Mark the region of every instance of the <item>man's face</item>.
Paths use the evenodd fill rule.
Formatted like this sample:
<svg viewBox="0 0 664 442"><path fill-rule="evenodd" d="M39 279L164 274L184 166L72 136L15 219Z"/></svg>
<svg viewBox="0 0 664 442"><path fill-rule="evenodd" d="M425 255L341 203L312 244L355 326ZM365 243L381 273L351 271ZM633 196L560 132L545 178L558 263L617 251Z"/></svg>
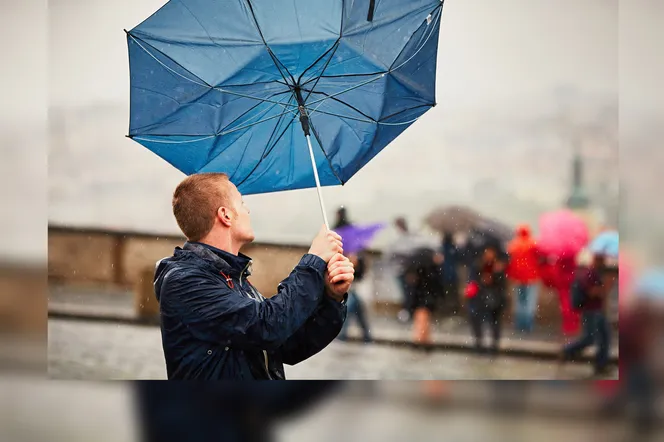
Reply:
<svg viewBox="0 0 664 442"><path fill-rule="evenodd" d="M232 207L235 213L231 228L234 239L239 242L245 243L249 243L253 241L255 237L251 224L250 211L244 202L242 196L235 186L231 184L232 188L232 195L231 199Z"/></svg>

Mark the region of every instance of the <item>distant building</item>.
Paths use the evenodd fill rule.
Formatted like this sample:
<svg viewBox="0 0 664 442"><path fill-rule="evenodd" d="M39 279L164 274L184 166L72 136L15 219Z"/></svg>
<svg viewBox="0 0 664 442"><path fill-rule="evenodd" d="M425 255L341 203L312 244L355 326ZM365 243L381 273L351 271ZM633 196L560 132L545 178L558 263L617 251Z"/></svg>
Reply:
<svg viewBox="0 0 664 442"><path fill-rule="evenodd" d="M586 223L590 232L592 237L599 232L604 222L602 215L593 205L590 198L587 193L584 185L583 168L583 160L578 150L574 156L572 164L572 183L569 196L566 201L566 207L582 218Z"/></svg>

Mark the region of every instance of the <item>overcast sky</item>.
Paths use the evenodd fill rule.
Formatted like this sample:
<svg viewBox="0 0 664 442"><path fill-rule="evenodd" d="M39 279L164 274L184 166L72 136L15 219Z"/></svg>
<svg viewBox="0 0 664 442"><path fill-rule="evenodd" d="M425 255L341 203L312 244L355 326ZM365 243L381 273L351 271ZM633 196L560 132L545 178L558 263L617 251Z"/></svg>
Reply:
<svg viewBox="0 0 664 442"><path fill-rule="evenodd" d="M446 0L440 37L437 89L438 106L410 128L343 188L324 189L329 214L340 204L346 204L356 221L373 222L404 214L416 222L435 205L456 200L471 203L471 190L477 181L502 179L509 189L542 189L533 198L541 197L543 206L552 204L565 194L564 177L523 170L491 170L502 154L487 148L493 142L513 158L502 158L515 164L522 149L537 149L525 127L556 112L570 93L576 106L592 118L598 107L617 104L618 82L618 0ZM177 231L170 210L170 194L182 175L139 145L123 138L127 131L129 86L127 49L123 28L131 29L164 3L159 0L54 0L49 3L49 64L48 79L50 106L60 109L79 109L78 117L67 120L67 128L58 127L49 166L50 192L49 216L52 222L165 232ZM310 236L321 221L315 191L309 190L248 198L259 239L299 239ZM563 151L557 160L566 170L569 151ZM478 171L468 169L468 159L478 158ZM24 39L12 39L11 48L19 51Z"/></svg>

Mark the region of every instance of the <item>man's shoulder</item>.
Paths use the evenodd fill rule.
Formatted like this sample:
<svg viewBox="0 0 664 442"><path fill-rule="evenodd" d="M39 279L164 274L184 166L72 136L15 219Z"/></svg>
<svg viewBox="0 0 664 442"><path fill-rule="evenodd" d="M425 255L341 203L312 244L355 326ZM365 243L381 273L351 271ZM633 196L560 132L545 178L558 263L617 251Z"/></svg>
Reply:
<svg viewBox="0 0 664 442"><path fill-rule="evenodd" d="M162 285L167 288L182 285L216 284L223 285L223 278L216 272L212 269L207 267L198 265L192 261L171 262L164 271Z"/></svg>

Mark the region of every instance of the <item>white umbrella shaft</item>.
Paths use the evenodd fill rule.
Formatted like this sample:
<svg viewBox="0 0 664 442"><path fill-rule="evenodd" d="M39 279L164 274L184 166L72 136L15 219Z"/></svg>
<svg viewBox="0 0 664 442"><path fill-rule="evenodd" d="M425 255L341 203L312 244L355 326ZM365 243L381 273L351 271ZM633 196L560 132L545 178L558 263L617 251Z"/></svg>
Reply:
<svg viewBox="0 0 664 442"><path fill-rule="evenodd" d="M305 135L308 144L309 152L312 164L316 186L318 194L321 210L325 224L329 231L330 227L327 216L323 199L321 187L314 155L310 137L309 135Z"/></svg>

